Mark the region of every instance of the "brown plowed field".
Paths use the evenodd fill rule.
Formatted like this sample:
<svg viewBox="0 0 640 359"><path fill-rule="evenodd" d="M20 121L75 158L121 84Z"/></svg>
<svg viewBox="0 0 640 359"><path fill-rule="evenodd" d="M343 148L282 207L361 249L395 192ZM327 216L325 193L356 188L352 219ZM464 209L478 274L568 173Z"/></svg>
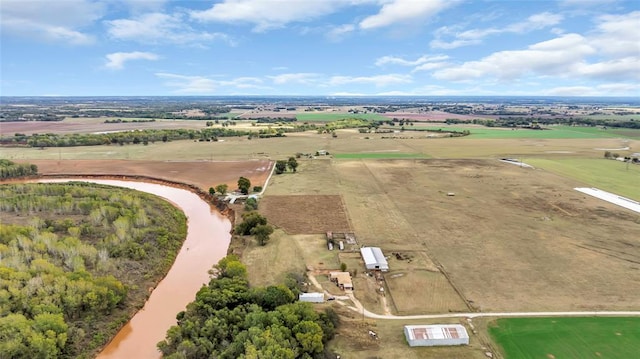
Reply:
<svg viewBox="0 0 640 359"><path fill-rule="evenodd" d="M340 195L282 195L280 196L265 196L260 203L260 210L268 218L270 223L275 224L289 234L302 234L325 233L326 231L345 232L351 231L349 221Z"/></svg>
<svg viewBox="0 0 640 359"><path fill-rule="evenodd" d="M133 160L30 160L29 163L37 164L39 173L47 175L63 174L76 175L113 175L146 176L194 185L199 187L206 191L209 187L213 187L224 183L228 184L230 191L236 188L238 179L241 175L248 178L253 186L263 186L271 170L272 162L268 160L224 161L155 161Z"/></svg>

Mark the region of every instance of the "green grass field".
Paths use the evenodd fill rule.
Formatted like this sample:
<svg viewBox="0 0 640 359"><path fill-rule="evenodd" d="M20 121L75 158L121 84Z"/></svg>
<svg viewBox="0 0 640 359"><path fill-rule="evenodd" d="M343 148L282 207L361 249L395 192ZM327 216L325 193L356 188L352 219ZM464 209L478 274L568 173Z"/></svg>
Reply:
<svg viewBox="0 0 640 359"><path fill-rule="evenodd" d="M568 159L550 159L532 158L526 160L526 163L558 174L564 176L578 180L586 185L591 186L636 200L640 200L640 165L627 164L619 161L602 159L580 159L576 158Z"/></svg>
<svg viewBox="0 0 640 359"><path fill-rule="evenodd" d="M376 152L374 153L349 153L333 154L333 157L337 159L394 159L417 158L428 158L428 156L423 154L417 153L408 153L386 152Z"/></svg>
<svg viewBox="0 0 640 359"><path fill-rule="evenodd" d="M598 317L559 317L555 318L516 318L500 319L492 323L488 329L493 339L501 348L506 359L550 358L565 359L601 358L616 359L627 359L640 357L640 318Z"/></svg>
<svg viewBox="0 0 640 359"><path fill-rule="evenodd" d="M296 116L297 121L302 122L329 122L344 119L354 118L370 120L383 121L389 120L389 118L383 116L378 114L372 113L361 113L357 114L347 113L298 113Z"/></svg>
<svg viewBox="0 0 640 359"><path fill-rule="evenodd" d="M458 131L469 130L472 134L467 138L486 139L531 138L534 139L576 139L607 138L623 137L634 138L640 136L640 130L629 129L619 130L605 130L595 127L550 126L548 130L536 130L520 129L512 130L504 128L474 127L450 126L445 126L435 127L431 126L427 127L414 127L417 129L443 130Z"/></svg>

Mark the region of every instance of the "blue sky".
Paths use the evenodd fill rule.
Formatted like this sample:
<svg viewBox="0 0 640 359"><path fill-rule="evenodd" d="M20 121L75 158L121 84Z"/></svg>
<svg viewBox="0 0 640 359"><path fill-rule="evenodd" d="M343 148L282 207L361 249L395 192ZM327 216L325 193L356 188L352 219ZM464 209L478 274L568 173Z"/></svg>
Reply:
<svg viewBox="0 0 640 359"><path fill-rule="evenodd" d="M6 96L265 95L445 95L640 96L640 1L592 0L521 1L407 0L226 0L204 1L134 0L0 0L0 95Z"/></svg>

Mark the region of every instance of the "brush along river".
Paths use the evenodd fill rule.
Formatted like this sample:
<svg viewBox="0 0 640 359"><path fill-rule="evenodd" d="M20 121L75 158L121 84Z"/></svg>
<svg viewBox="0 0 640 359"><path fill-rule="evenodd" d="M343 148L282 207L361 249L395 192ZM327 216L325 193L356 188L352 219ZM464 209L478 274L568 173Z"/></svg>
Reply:
<svg viewBox="0 0 640 359"><path fill-rule="evenodd" d="M161 354L156 347L157 343L165 338L166 332L172 325L176 324L176 314L185 309L187 304L192 301L203 284L207 284L210 278L208 272L219 260L225 256L230 242L231 223L196 194L187 190L153 183L113 180L91 179L57 179L53 180L41 180L41 182L59 182L80 181L128 188L152 194L166 199L182 210L188 218L187 236L172 266L166 276L156 287L143 307L117 334L97 357L101 359L116 358L160 358Z"/></svg>

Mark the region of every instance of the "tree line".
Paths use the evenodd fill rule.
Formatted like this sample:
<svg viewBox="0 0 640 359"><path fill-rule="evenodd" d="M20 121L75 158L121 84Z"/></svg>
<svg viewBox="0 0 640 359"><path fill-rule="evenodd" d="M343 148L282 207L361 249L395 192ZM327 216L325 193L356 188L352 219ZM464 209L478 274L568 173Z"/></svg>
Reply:
<svg viewBox="0 0 640 359"><path fill-rule="evenodd" d="M585 126L595 127L596 126L622 128L640 129L640 122L633 119L626 121L613 119L595 119L575 117L536 117L515 116L511 117L500 117L496 119L475 119L471 120L453 119L446 119L445 124L462 124L469 123L481 125L488 127L518 127L529 126L533 123L546 126L550 125Z"/></svg>
<svg viewBox="0 0 640 359"><path fill-rule="evenodd" d="M215 267L213 272L218 275L199 290L194 301L187 305L187 309L177 315L178 324L169 329L165 340L157 344L166 359L215 358L223 359L250 358L280 358L284 359L305 358L322 358L325 351L325 343L333 337L339 321L335 312L329 308L322 312L317 312L310 303L296 302L299 291L296 286L276 285L265 287L251 287L247 279L247 270L235 255L229 255L221 260Z"/></svg>
<svg viewBox="0 0 640 359"><path fill-rule="evenodd" d="M91 357L93 350L102 346L128 319L131 312L142 305L148 295L147 288L154 285L167 272L186 235L186 219L183 213L162 199L136 191L86 183L67 184L14 184L0 185L0 214L4 221L0 229L0 358L62 358Z"/></svg>
<svg viewBox="0 0 640 359"><path fill-rule="evenodd" d="M0 179L19 178L21 177L34 176L38 174L38 167L33 164L26 164L16 163L12 161L5 159L0 159Z"/></svg>

